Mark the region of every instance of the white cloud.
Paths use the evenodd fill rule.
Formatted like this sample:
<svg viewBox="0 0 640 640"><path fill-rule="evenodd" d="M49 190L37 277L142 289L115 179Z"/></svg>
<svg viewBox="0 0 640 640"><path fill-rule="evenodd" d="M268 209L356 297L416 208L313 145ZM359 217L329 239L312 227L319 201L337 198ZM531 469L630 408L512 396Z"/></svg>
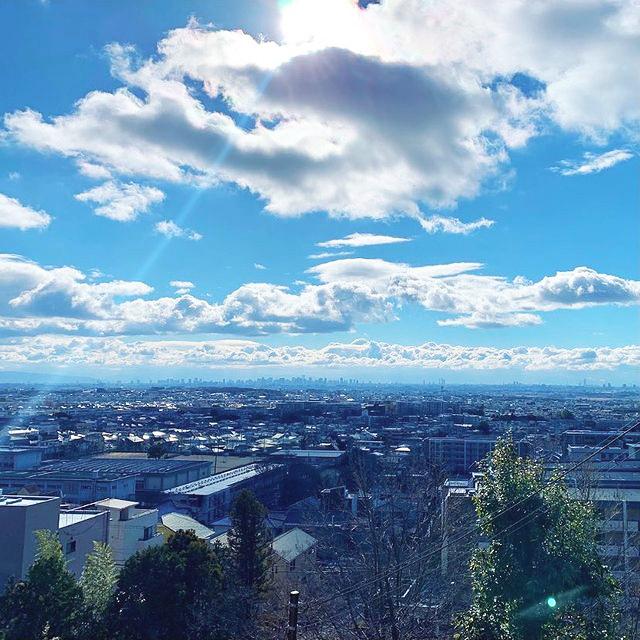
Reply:
<svg viewBox="0 0 640 640"><path fill-rule="evenodd" d="M533 283L521 277L509 281L500 277L474 274L482 265L475 263L458 263L417 267L375 259L356 259L339 260L314 266L307 271L316 276L321 283L346 286L366 286L372 292L392 300L416 303L429 310L456 315L451 319L439 320L440 325L474 328L539 324L541 320L537 313L572 308L576 309L603 304L625 305L640 304L640 282L600 273L583 266L567 272L559 272Z"/></svg>
<svg viewBox="0 0 640 640"><path fill-rule="evenodd" d="M91 202L101 205L94 208L95 215L103 216L116 221L128 222L136 219L139 214L147 212L153 204L163 201L165 196L163 192L155 187L145 186L133 183L121 183L114 181L109 181L87 191L75 195L76 199L83 202Z"/></svg>
<svg viewBox="0 0 640 640"><path fill-rule="evenodd" d="M190 240L197 241L201 240L203 236L199 233L192 230L183 228L174 222L169 220L157 222L154 229L159 233L169 238L184 238Z"/></svg>
<svg viewBox="0 0 640 640"><path fill-rule="evenodd" d="M16 228L21 230L36 229L40 229L48 226L52 219L50 215L43 211L36 210L22 204L16 199L0 193L0 228Z"/></svg>
<svg viewBox="0 0 640 640"><path fill-rule="evenodd" d="M339 251L337 252L323 252L315 254L311 254L307 257L311 260L322 260L353 255L354 251Z"/></svg>
<svg viewBox="0 0 640 640"><path fill-rule="evenodd" d="M358 232L347 235L343 238L335 239L316 243L316 246L324 248L359 247L381 245L410 242L409 238L391 236L367 233L356 233Z"/></svg>
<svg viewBox="0 0 640 640"><path fill-rule="evenodd" d="M640 367L640 346L634 345L612 348L603 347L566 349L553 347L524 347L500 348L479 346L471 347L429 342L417 345L402 345L364 340L342 343L330 343L323 347L313 348L298 345L288 346L272 346L246 340L184 341L123 340L118 338L98 338L55 336L38 336L34 338L0 342L0 368L5 369L42 364L57 367L83 367L120 369L138 366L148 366L161 368L185 366L201 369L218 368L246 369L259 366L324 368L359 367L371 369L461 370L590 371L607 371L622 367Z"/></svg>
<svg viewBox="0 0 640 640"><path fill-rule="evenodd" d="M582 160L577 162L568 160L563 160L556 166L551 169L565 176L586 175L600 172L632 158L634 154L627 150L620 149L616 149L600 154L590 153L588 152L584 154Z"/></svg>
<svg viewBox="0 0 640 640"><path fill-rule="evenodd" d="M174 280L170 282L170 286L174 288L177 295L184 295L189 293L191 289L195 287L194 283L188 281Z"/></svg>
<svg viewBox="0 0 640 640"><path fill-rule="evenodd" d="M8 179L12 181L16 181L20 179L21 178L21 174L19 172L15 171L12 171L8 173Z"/></svg>
<svg viewBox="0 0 640 640"><path fill-rule="evenodd" d="M493 91L475 71L436 64L414 64L412 60L386 60L366 52L332 48L313 50L256 40L241 32L213 31L194 26L176 30L159 43L159 58L132 69L130 47L111 46L114 72L126 85L113 93L94 91L79 101L73 113L48 120L30 109L5 115L5 125L15 140L43 151L51 151L77 158L106 170L123 174L206 185L232 181L264 198L267 210L287 217L321 209L337 216L384 218L398 214L417 216L423 203L433 207L451 207L458 199L475 196L486 179L495 176L506 159L507 140L523 130L511 116L521 117L522 105L505 99L506 91ZM250 131L238 126L226 112L209 112L186 85L186 79L199 83L211 97L223 97L235 111L252 116L257 122ZM439 224L432 228L447 231L447 225Z"/></svg>
<svg viewBox="0 0 640 640"><path fill-rule="evenodd" d="M104 179L108 180L112 178L112 174L110 170L101 165L89 162L81 158L76 161L79 172L87 177L97 179Z"/></svg>
<svg viewBox="0 0 640 640"><path fill-rule="evenodd" d="M467 223L463 222L457 218L438 215L433 215L429 216L419 216L418 220L423 229L429 233L444 232L449 233L466 235L480 228L488 228L494 225L494 221L483 217L475 221Z"/></svg>
<svg viewBox="0 0 640 640"><path fill-rule="evenodd" d="M266 266L260 263L254 263L254 268L257 270L266 270L267 268Z"/></svg>
<svg viewBox="0 0 640 640"><path fill-rule="evenodd" d="M3 255L0 259L0 333L6 335L35 334L44 332L86 335L129 335L209 333L250 335L320 333L351 331L360 323L380 323L394 320L402 307L411 304L448 316L437 320L442 324L479 328L529 325L541 322L541 314L560 309L574 309L602 305L628 306L640 304L640 282L600 273L584 267L546 277L534 283L520 277L510 281L500 277L475 273L482 265L478 263L457 263L414 267L382 260L344 259L316 265L307 271L318 279L318 284L300 284L298 290L268 283L247 283L232 291L217 303L190 294L191 287L179 286L174 296L151 298L152 288L142 282L116 280L101 282L88 281L81 271L71 267L45 268L17 256ZM181 285L187 281L172 281Z"/></svg>
<svg viewBox="0 0 640 640"><path fill-rule="evenodd" d="M466 233L492 224L488 219L466 222L442 215L423 215L425 208L444 208L477 195L488 180L501 175L511 150L553 126L603 142L613 133L632 139L638 137L640 76L628 62L640 58L640 10L635 0L573 0L561 3L499 0L462 4L456 0L386 0L362 10L351 0L294 0L284 11L285 41L280 43L254 38L242 32L200 27L193 20L187 27L174 30L158 43L158 55L139 64L132 47L109 46L113 72L124 85L113 92L93 91L80 100L69 114L49 118L29 109L5 115L8 136L27 146L76 158L85 172L122 174L208 186L228 181L251 191L264 200L267 211L286 217L323 209L336 216L383 218L400 214L417 218L428 232ZM198 89L255 123L249 129L238 126L227 111L210 111L198 97Z"/></svg>
<svg viewBox="0 0 640 640"><path fill-rule="evenodd" d="M84 273L72 267L44 268L36 263L15 255L7 254L0 254L0 318L4 317L8 327L14 319L31 319L38 322L62 320L64 326L89 320L109 320L116 312L118 306L117 299L146 295L152 292L152 288L142 282L115 280L104 282L88 282Z"/></svg>

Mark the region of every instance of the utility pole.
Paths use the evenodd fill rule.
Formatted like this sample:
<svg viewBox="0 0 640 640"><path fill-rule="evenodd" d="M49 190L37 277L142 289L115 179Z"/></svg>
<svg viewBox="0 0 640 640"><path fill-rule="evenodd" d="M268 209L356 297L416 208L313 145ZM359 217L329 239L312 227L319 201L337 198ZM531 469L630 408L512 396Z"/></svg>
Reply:
<svg viewBox="0 0 640 640"><path fill-rule="evenodd" d="M288 615L288 624L286 634L286 640L297 640L298 610L299 591L294 590L290 592Z"/></svg>

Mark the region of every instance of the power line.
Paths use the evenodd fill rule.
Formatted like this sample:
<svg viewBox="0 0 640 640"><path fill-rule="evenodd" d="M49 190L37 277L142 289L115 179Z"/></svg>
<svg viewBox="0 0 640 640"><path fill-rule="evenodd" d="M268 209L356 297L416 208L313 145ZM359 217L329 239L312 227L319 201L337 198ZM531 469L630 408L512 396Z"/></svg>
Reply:
<svg viewBox="0 0 640 640"><path fill-rule="evenodd" d="M538 514L548 511L551 507L548 505L541 505L515 522L494 534L494 538L498 538L513 529L512 534L527 525L529 520L533 520ZM597 469L601 474L611 470L617 464L629 459L629 454L625 452L612 460L608 466L602 469ZM332 599L326 599L321 601L313 601L307 606L322 606ZM300 625L300 628L308 628L320 624L320 621ZM426 577L441 570L437 568L422 574L421 579ZM461 550L453 558L459 558L467 552L467 550ZM613 519L617 513L612 513L603 523L607 523ZM405 566L399 564L393 570L394 572ZM330 621L336 618L328 617ZM581 460L581 464L587 461ZM383 579L383 575L377 579ZM344 595L348 595L345 589Z"/></svg>
<svg viewBox="0 0 640 640"><path fill-rule="evenodd" d="M423 554L417 554L412 558L406 560L395 567L370 580L338 592L313 604L319 606L338 598L360 590L375 583L390 577L399 570L417 562L428 558L454 545L475 533L484 525L494 522L500 517L529 500L554 482L562 481L571 473L594 458L619 440L623 438L640 425L640 421L636 421L630 426L612 437L598 448L584 458L557 475L552 476L548 481L543 481L541 489L533 491L523 498L496 513L482 523L477 523L467 532ZM539 507L495 535L501 535L514 526L533 516L543 507Z"/></svg>

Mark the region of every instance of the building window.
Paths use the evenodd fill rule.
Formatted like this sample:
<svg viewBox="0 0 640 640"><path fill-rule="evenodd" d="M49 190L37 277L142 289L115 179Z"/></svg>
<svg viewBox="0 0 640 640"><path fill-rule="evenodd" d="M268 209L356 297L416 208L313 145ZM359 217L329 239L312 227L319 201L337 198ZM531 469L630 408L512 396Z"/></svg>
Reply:
<svg viewBox="0 0 640 640"><path fill-rule="evenodd" d="M142 540L148 540L154 537L155 533L155 528L154 526L150 526L144 528Z"/></svg>
<svg viewBox="0 0 640 640"><path fill-rule="evenodd" d="M289 563L289 571L293 571L295 570L296 562L297 561L293 560Z"/></svg>
<svg viewBox="0 0 640 640"><path fill-rule="evenodd" d="M65 546L65 554L68 555L75 552L76 550L76 541L74 540L70 540L72 541L67 542Z"/></svg>

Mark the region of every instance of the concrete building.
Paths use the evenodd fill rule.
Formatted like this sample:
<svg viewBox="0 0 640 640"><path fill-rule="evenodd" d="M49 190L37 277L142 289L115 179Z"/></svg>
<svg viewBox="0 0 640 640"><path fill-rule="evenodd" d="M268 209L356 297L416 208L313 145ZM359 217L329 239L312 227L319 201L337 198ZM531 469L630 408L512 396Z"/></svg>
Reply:
<svg viewBox="0 0 640 640"><path fill-rule="evenodd" d="M44 529L57 530L60 505L60 498L50 497L35 497L0 495L0 590L4 587L8 579L12 577L20 579L24 577L35 557L37 548L35 531Z"/></svg>
<svg viewBox="0 0 640 640"><path fill-rule="evenodd" d="M137 476L129 474L84 472L76 471L58 471L41 469L28 471L10 471L0 472L0 489L7 493L15 494L22 493L62 497L66 502L80 505L95 502L107 498L132 499L135 495Z"/></svg>
<svg viewBox="0 0 640 640"><path fill-rule="evenodd" d="M344 457L346 452L332 449L281 449L272 453L270 457L279 462L294 463L292 462L305 463L317 467L327 467L337 465Z"/></svg>
<svg viewBox="0 0 640 640"><path fill-rule="evenodd" d="M236 495L245 489L250 489L265 506L273 506L277 500L279 487L285 471L284 465L271 464L269 465L252 463L194 482L167 490L160 508L163 513L173 511L185 512L201 522L208 524L227 514Z"/></svg>
<svg viewBox="0 0 640 640"><path fill-rule="evenodd" d="M127 559L137 552L164 543L163 536L157 531L158 519L158 509L137 509L138 502L115 499L107 499L96 503L92 506L99 510L108 514L108 543L112 550L115 563L118 567L123 566Z"/></svg>
<svg viewBox="0 0 640 640"><path fill-rule="evenodd" d="M36 531L43 530L57 531L69 570L77 577L81 575L87 556L93 549L94 542L106 543L108 526L107 515L96 510L77 512L60 510L60 499L55 497L0 495L0 589L10 578L23 579L36 556L37 548Z"/></svg>
<svg viewBox="0 0 640 640"><path fill-rule="evenodd" d="M165 490L203 479L211 475L213 463L207 460L161 459L154 459L130 457L117 458L101 457L93 457L78 460L66 461L60 461L42 466L42 470L54 471L58 473L72 473L90 474L98 476L110 476L135 477L135 499L144 504L153 503ZM129 496L103 496L129 499L134 497L133 493Z"/></svg>
<svg viewBox="0 0 640 640"><path fill-rule="evenodd" d="M108 543L108 517L106 513L94 510L86 511L60 511L58 522L58 535L67 564L68 568L76 577L80 577L84 568L87 556L93 551L95 542Z"/></svg>
<svg viewBox="0 0 640 640"><path fill-rule="evenodd" d="M0 447L0 471L18 471L36 468L40 465L42 457L42 450L35 447Z"/></svg>
<svg viewBox="0 0 640 640"><path fill-rule="evenodd" d="M477 467L477 463L484 459L495 447L497 438L469 437L465 438L453 437L432 437L427 439L426 446L427 457L431 463L441 465L448 471L461 474L470 472ZM529 445L526 441L516 442L519 456L526 456L529 452Z"/></svg>

